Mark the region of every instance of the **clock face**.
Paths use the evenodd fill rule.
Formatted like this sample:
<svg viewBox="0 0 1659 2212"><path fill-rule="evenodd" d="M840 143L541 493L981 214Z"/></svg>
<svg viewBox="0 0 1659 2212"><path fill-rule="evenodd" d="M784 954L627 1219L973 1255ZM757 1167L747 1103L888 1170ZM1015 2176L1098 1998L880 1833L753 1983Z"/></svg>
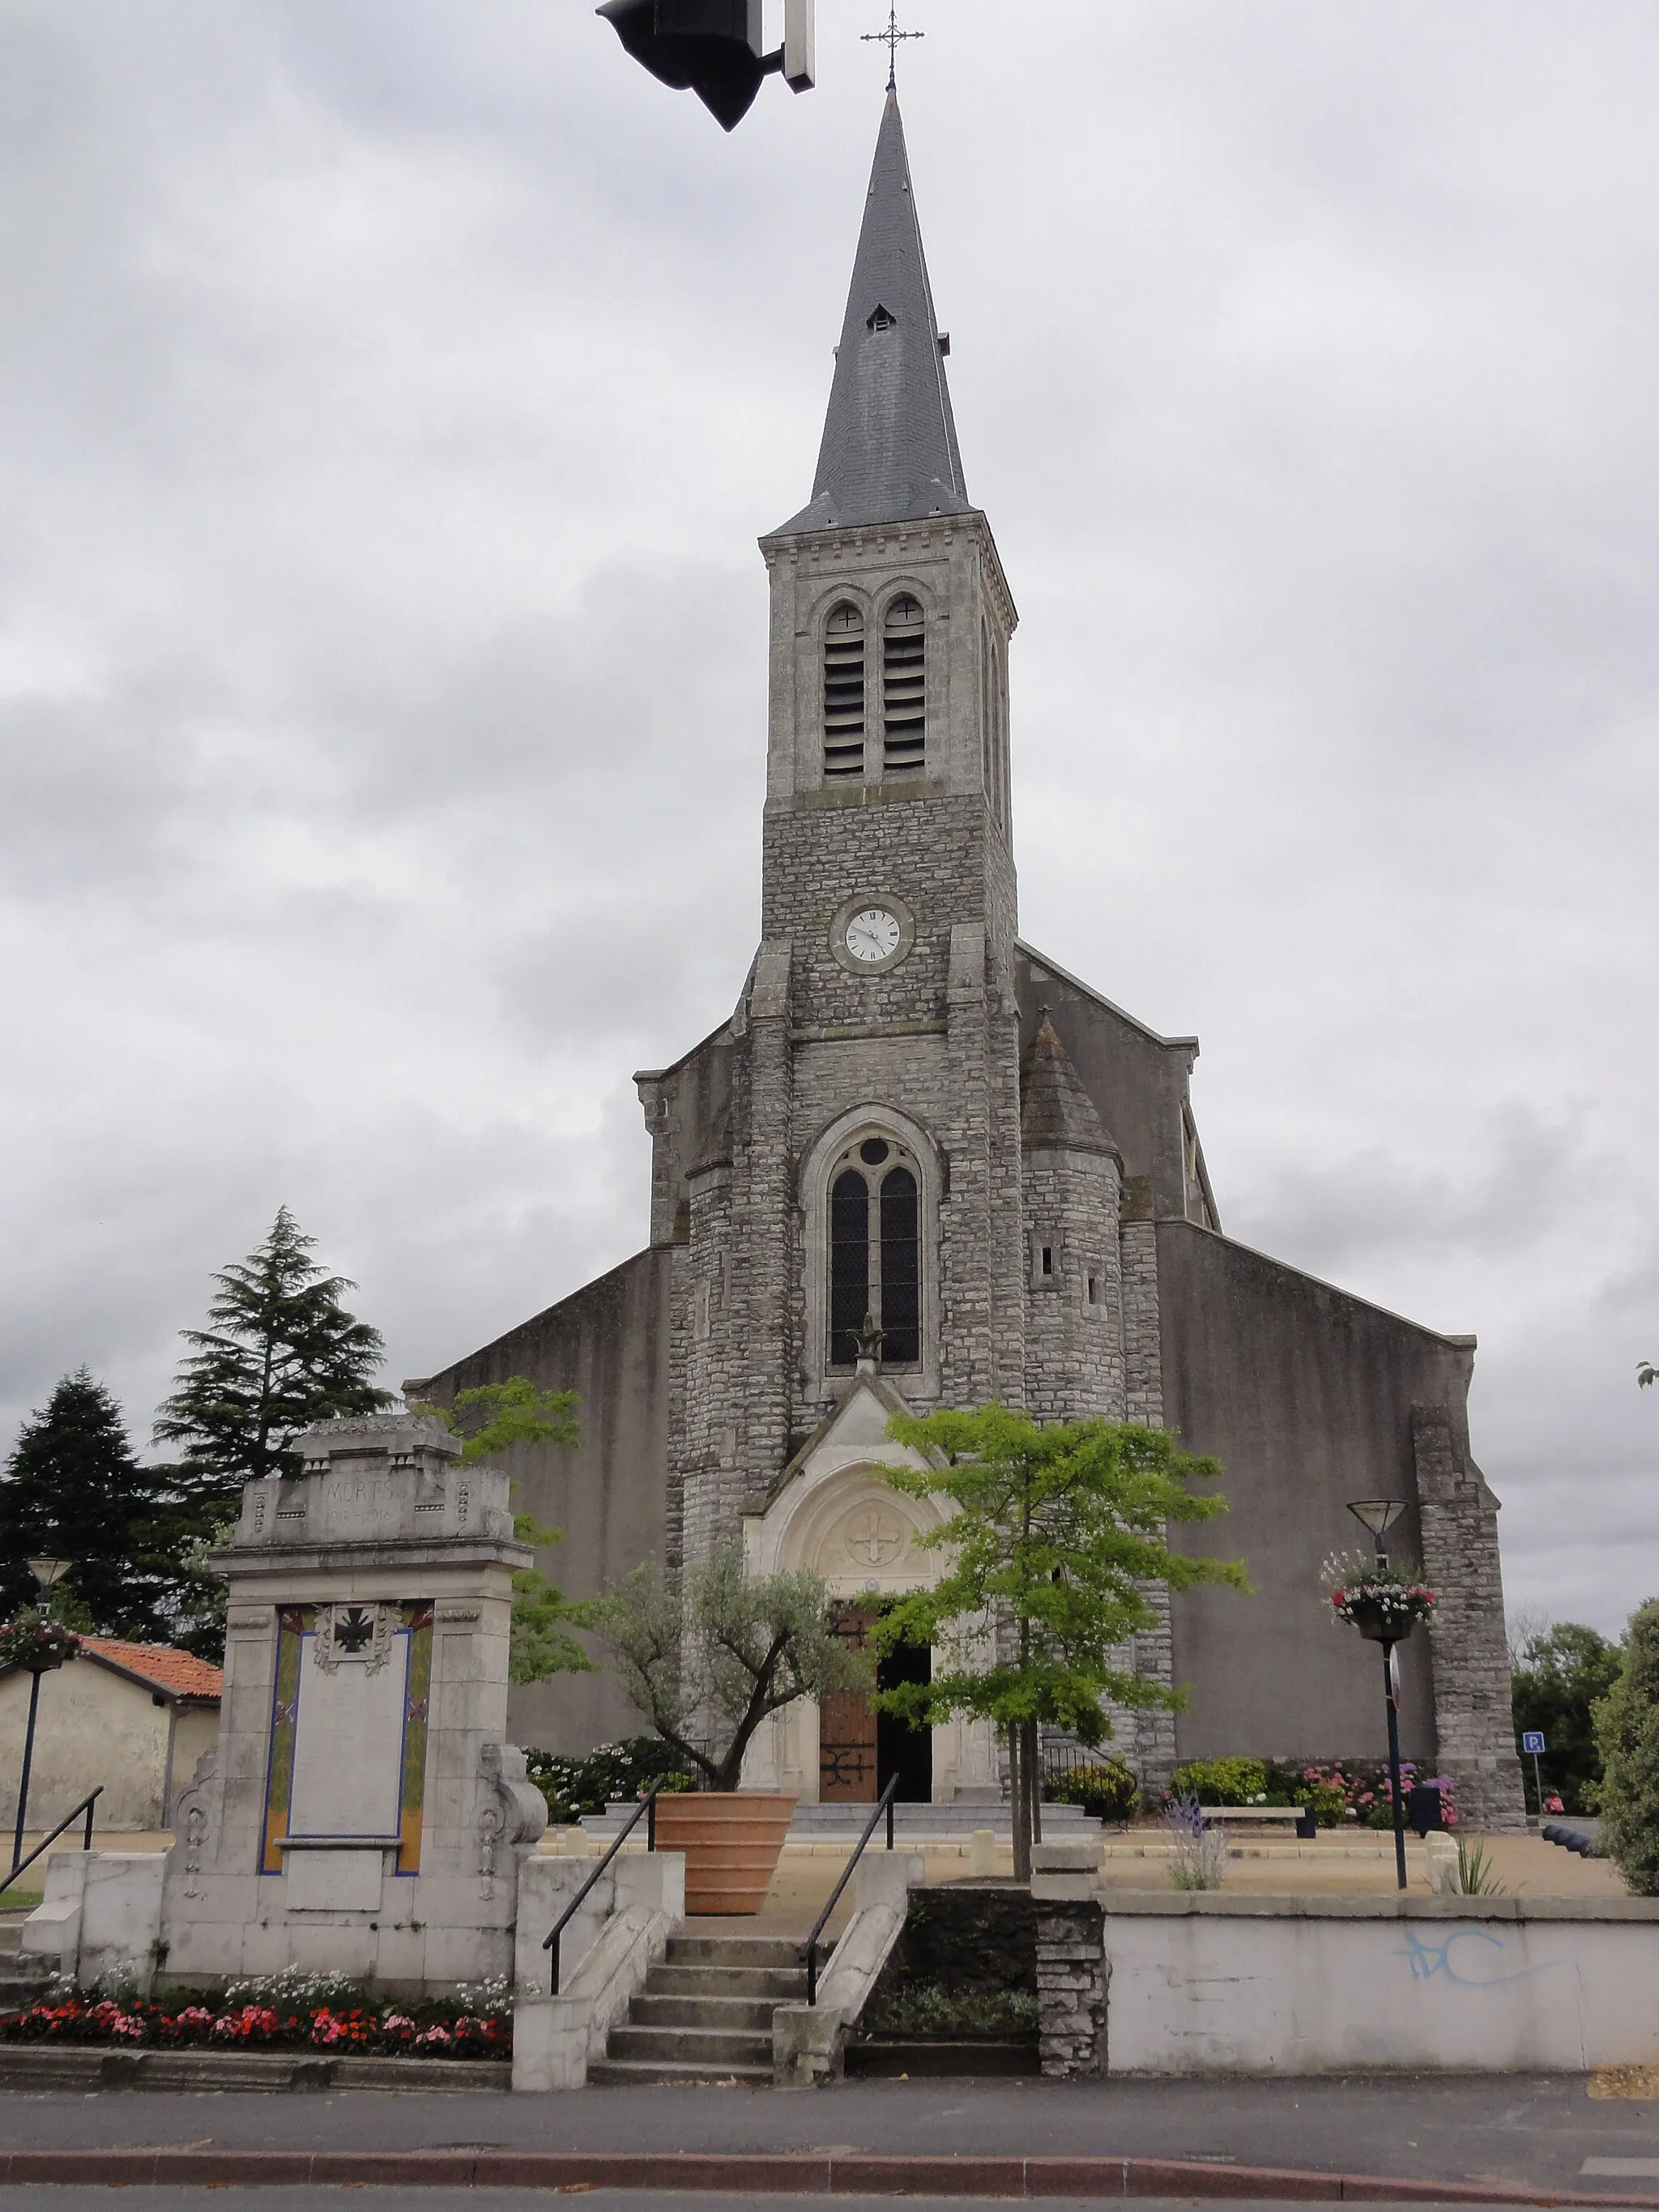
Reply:
<svg viewBox="0 0 1659 2212"><path fill-rule="evenodd" d="M844 941L848 952L859 963L872 966L889 960L899 947L902 933L899 919L884 907L872 905L860 908L845 923Z"/></svg>

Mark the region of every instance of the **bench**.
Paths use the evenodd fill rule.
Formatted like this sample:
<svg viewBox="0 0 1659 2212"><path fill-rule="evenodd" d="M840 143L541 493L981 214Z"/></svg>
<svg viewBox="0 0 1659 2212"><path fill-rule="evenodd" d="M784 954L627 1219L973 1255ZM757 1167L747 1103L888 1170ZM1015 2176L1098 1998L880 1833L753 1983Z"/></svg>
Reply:
<svg viewBox="0 0 1659 2212"><path fill-rule="evenodd" d="M1277 1806L1255 1805L1242 1807L1205 1806L1200 1808L1206 1825L1265 1824L1293 1824L1298 1838L1304 1840L1314 1839L1318 1831L1312 1805Z"/></svg>

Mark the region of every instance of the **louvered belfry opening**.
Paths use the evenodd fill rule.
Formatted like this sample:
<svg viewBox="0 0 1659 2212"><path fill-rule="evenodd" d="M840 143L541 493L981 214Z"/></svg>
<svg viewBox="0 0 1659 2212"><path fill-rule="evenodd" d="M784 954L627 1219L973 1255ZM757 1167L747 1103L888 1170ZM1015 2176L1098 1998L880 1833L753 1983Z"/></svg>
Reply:
<svg viewBox="0 0 1659 2212"><path fill-rule="evenodd" d="M896 598L886 612L883 645L884 775L888 776L923 770L926 753L926 637L923 609L912 596Z"/></svg>
<svg viewBox="0 0 1659 2212"><path fill-rule="evenodd" d="M826 630L823 660L823 772L826 779L860 778L864 773L866 726L866 643L863 616L858 607L844 603L832 611Z"/></svg>
<svg viewBox="0 0 1659 2212"><path fill-rule="evenodd" d="M881 1137L866 1137L850 1147L830 1179L829 1358L831 1368L851 1368L858 1358L857 1336L868 1313L884 1333L881 1358L890 1366L915 1366L921 1360L921 1187L915 1163L899 1146Z"/></svg>

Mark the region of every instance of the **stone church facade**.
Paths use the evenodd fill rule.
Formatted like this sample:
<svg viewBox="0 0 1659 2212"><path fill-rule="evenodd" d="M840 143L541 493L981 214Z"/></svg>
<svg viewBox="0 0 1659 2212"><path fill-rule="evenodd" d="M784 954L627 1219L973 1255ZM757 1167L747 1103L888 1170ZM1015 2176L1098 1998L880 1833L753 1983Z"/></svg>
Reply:
<svg viewBox="0 0 1659 2212"><path fill-rule="evenodd" d="M1164 1425L1224 1462L1230 1518L1178 1536L1248 1560L1255 1594L1205 1588L1177 1596L1134 1650L1138 1669L1187 1691L1185 1710L1123 1719L1116 1746L1152 1784L1189 1756L1377 1757L1385 1746L1377 1650L1333 1625L1317 1580L1322 1558L1357 1539L1348 1498L1397 1497L1409 1508L1402 1532L1443 1595L1437 1628L1401 1649L1406 1753L1455 1780L1466 1817L1494 1829L1519 1824L1522 1805L1510 1721L1494 1498L1470 1456L1465 1407L1474 1346L1406 1322L1228 1240L1208 1179L1188 1094L1197 1041L1158 1036L1019 939L1012 845L1008 652L1018 617L988 520L968 497L896 98L889 97L874 165L811 502L761 543L771 583L770 702L761 942L732 1018L674 1065L636 1079L653 1150L650 1246L630 1261L414 1389L434 1397L515 1373L580 1394L580 1445L518 1455L520 1504L568 1531L551 1569L579 1593L654 1553L671 1569L737 1538L757 1571L809 1565L854 1608L939 1571L913 1541L930 1512L875 1476L890 1412L1004 1402L1048 1420L1096 1415ZM793 1713L756 1753L754 1775L815 1797L875 1794L878 1762L845 1754L872 1718ZM520 1739L572 1751L637 1727L605 1677L565 1678L519 1692ZM912 1795L984 1799L1000 1789L996 1746L969 1726L941 1728L906 1770Z"/></svg>

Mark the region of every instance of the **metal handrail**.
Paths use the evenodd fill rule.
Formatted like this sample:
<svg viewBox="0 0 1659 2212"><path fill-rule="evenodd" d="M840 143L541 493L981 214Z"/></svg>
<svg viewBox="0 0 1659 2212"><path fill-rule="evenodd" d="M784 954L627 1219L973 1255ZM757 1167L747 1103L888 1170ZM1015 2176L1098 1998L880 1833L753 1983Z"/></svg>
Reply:
<svg viewBox="0 0 1659 2212"><path fill-rule="evenodd" d="M817 1973L817 1954L821 1936L884 1810L886 1817L886 1848L890 1852L895 1848L894 1802L900 1777L894 1775L878 1799L860 1840L808 1938L805 1952L807 1978L807 2003L816 2005Z"/></svg>
<svg viewBox="0 0 1659 2212"><path fill-rule="evenodd" d="M610 1848L544 1942L544 1948L550 1952L550 1990L553 1996L559 1993L561 1972L560 1942L563 1930L611 1863L642 1815L647 1818L647 1852L655 1850L656 1799L663 1785L659 1782L635 1809Z"/></svg>
<svg viewBox="0 0 1659 2212"><path fill-rule="evenodd" d="M0 1882L0 1893L3 1893L83 1812L86 1819L85 1832L82 1846L82 1851L89 1851L92 1844L94 1800L103 1793L104 1785L99 1785L71 1810L58 1825L27 1858L21 1861Z"/></svg>

